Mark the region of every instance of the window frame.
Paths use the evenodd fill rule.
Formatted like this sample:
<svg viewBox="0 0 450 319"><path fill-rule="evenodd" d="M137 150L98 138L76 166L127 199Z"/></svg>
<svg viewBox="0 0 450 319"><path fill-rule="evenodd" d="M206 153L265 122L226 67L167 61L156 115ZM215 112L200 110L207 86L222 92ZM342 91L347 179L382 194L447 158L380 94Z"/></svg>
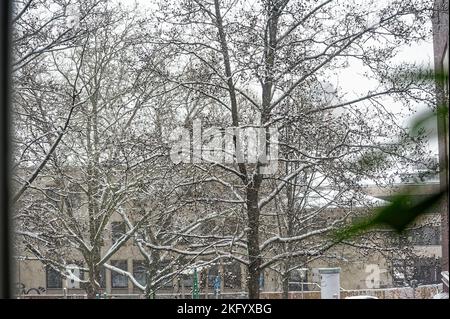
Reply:
<svg viewBox="0 0 450 319"><path fill-rule="evenodd" d="M127 228L125 222L121 221L112 221L111 224L111 243L114 244L127 232ZM117 229L120 228L122 229Z"/></svg>
<svg viewBox="0 0 450 319"><path fill-rule="evenodd" d="M133 260L132 263L133 270L132 268L133 274L133 276L137 282L143 286L147 285L145 265L145 260L141 260L143 259L139 260ZM138 274L142 274L143 276L143 282L140 281L136 275ZM142 267L143 269L143 271L137 271L137 267Z"/></svg>
<svg viewBox="0 0 450 319"><path fill-rule="evenodd" d="M127 289L129 284L129 282L128 277L112 270L111 271L111 289ZM127 271L128 271L128 262L125 258L120 260L113 260L111 261L111 265L122 270ZM116 277L122 278L123 276L125 283L123 286L117 286L114 282L115 278L118 278ZM125 265L125 269L121 268L120 263L122 263Z"/></svg>
<svg viewBox="0 0 450 319"><path fill-rule="evenodd" d="M63 277L60 272L59 272L52 267L48 265L45 267L46 281L46 289L62 289L63 287ZM49 283L50 272L52 272L59 277L59 284L56 286L50 286Z"/></svg>

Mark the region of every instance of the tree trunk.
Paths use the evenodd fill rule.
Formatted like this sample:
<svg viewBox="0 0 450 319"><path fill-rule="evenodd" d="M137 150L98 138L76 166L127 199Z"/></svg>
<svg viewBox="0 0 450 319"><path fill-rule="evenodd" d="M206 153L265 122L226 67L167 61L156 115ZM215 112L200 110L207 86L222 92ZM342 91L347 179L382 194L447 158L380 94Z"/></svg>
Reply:
<svg viewBox="0 0 450 319"><path fill-rule="evenodd" d="M145 298L148 299L155 299L156 289L155 285L153 283L155 279L157 271L157 267L158 265L156 261L159 260L159 255L157 255L154 260L153 262L146 261L146 269L147 267L146 274L146 279Z"/></svg>
<svg viewBox="0 0 450 319"><path fill-rule="evenodd" d="M96 299L97 295L99 295L99 287L98 287L93 283L91 282L91 278L90 281L87 285L86 290L88 300L89 299Z"/></svg>
<svg viewBox="0 0 450 319"><path fill-rule="evenodd" d="M87 298L90 299L95 299L100 292L101 286L100 288L99 282L100 276L98 267L96 267L97 262L95 257L91 258L90 262L89 273L89 280L86 284L85 290L87 294Z"/></svg>
<svg viewBox="0 0 450 319"><path fill-rule="evenodd" d="M258 206L258 190L251 185L247 190L247 203L248 225L247 237L248 245L248 255L249 259L247 283L249 296L249 299L259 299L259 284L261 269L260 271L261 261L259 242L259 218L260 212Z"/></svg>
<svg viewBox="0 0 450 319"><path fill-rule="evenodd" d="M289 293L289 273L284 272L286 273L283 274L282 283L282 299L288 299Z"/></svg>

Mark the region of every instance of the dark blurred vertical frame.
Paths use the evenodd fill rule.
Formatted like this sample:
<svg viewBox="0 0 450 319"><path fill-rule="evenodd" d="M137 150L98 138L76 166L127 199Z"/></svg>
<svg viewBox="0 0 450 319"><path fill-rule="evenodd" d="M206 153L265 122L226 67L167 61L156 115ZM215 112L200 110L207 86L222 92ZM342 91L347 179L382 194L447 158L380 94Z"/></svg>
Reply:
<svg viewBox="0 0 450 319"><path fill-rule="evenodd" d="M11 31L10 29L11 1L5 0L0 0L0 60L0 150L0 298L12 298L12 281L13 273L12 268L11 225L9 204L9 165L10 155L9 134L10 120L9 109L10 87L10 37Z"/></svg>
<svg viewBox="0 0 450 319"><path fill-rule="evenodd" d="M435 0L434 4L433 25L434 62L436 74L448 74L448 51L449 45L448 41L449 33L449 11L448 0ZM448 147L449 139L449 122L447 113L446 117L442 115L437 117L440 172L440 184L441 190L448 189L449 177L449 151ZM449 243L449 227L448 191L444 197L440 205L441 215L441 229L442 234L441 238L442 252L442 271L448 271ZM448 77L443 80L437 80L436 87L437 91L436 98L437 105L448 105ZM444 288L448 293L448 288L444 284Z"/></svg>

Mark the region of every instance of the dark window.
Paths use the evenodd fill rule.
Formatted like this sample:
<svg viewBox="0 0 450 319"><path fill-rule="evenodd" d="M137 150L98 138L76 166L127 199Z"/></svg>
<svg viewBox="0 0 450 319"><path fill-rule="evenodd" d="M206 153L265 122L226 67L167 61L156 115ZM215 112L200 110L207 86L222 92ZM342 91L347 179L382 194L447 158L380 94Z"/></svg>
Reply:
<svg viewBox="0 0 450 319"><path fill-rule="evenodd" d="M60 273L51 267L47 265L46 270L46 282L47 288L62 288L62 277Z"/></svg>
<svg viewBox="0 0 450 319"><path fill-rule="evenodd" d="M111 272L111 287L114 288L127 288L128 286L128 280L126 275L119 274L118 272L112 271ZM111 265L125 271L127 271L127 260L118 260L114 261L111 261Z"/></svg>
<svg viewBox="0 0 450 319"><path fill-rule="evenodd" d="M225 288L235 289L236 288L241 288L241 270L240 265L238 262L234 261L229 263L224 264L223 270L224 269L223 279L224 283L223 284Z"/></svg>
<svg viewBox="0 0 450 319"><path fill-rule="evenodd" d="M157 269L158 277L161 277L167 275L171 270L169 266L170 262L171 261L160 261L158 265L158 271ZM169 288L173 287L173 285L172 281L168 276L161 281L162 287L169 287Z"/></svg>
<svg viewBox="0 0 450 319"><path fill-rule="evenodd" d="M69 208L73 210L77 210L81 208L82 200L82 189L79 185L75 184L73 184L69 186L69 191L66 196L65 203Z"/></svg>
<svg viewBox="0 0 450 319"><path fill-rule="evenodd" d="M303 283L308 282L307 273L305 270L295 269L289 273L289 290L292 291L303 291L308 290L308 286Z"/></svg>
<svg viewBox="0 0 450 319"><path fill-rule="evenodd" d="M138 283L144 286L146 285L146 274L145 276L146 271L145 262L142 260L134 260L133 263L133 275L135 279L136 279Z"/></svg>
<svg viewBox="0 0 450 319"><path fill-rule="evenodd" d="M139 230L135 232L133 237L132 238L132 242L133 246L138 246L138 241L145 241L144 231L143 230Z"/></svg>
<svg viewBox="0 0 450 319"><path fill-rule="evenodd" d="M424 257L416 260L415 265L414 277L418 282L420 284L439 284L441 281L441 262L440 258Z"/></svg>
<svg viewBox="0 0 450 319"><path fill-rule="evenodd" d="M410 282L414 277L414 273L415 269L414 265L414 261L410 259L395 259L392 263L392 274L393 282L395 286L404 286Z"/></svg>
<svg viewBox="0 0 450 319"><path fill-rule="evenodd" d="M408 236L409 237L412 244L417 245L439 245L441 240L440 239L440 227L436 226L424 226L419 228L410 230Z"/></svg>
<svg viewBox="0 0 450 319"><path fill-rule="evenodd" d="M194 278L193 274L184 274L183 277L184 286L187 287L192 287L193 285L193 278Z"/></svg>
<svg viewBox="0 0 450 319"><path fill-rule="evenodd" d="M224 262L223 267L223 273L221 276L221 289L226 288L234 289L237 288L241 288L241 270L239 262L231 261L233 262ZM210 267L208 273L208 287L214 287L216 277L220 275L219 270L219 265L215 264Z"/></svg>
<svg viewBox="0 0 450 319"><path fill-rule="evenodd" d="M126 232L126 226L124 222L112 222L111 224L112 230L111 234L112 242L114 243L118 241Z"/></svg>

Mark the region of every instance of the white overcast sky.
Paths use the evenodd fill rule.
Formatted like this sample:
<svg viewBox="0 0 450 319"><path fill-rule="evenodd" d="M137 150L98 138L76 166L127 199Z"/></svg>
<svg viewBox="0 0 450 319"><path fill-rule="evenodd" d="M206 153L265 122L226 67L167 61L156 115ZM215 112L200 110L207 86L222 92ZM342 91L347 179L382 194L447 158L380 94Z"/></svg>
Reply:
<svg viewBox="0 0 450 319"><path fill-rule="evenodd" d="M349 94L349 98L353 93L356 95L366 92L371 87L375 86L377 81L371 81L362 75L363 71L364 71L359 63L350 63L348 68L340 70L338 74L338 81L340 90ZM397 56L393 60L394 63L409 62L414 62L432 69L434 66L434 59L432 39L427 40L410 46L403 47ZM384 105L386 105L388 109L394 113L399 114L399 122L403 125L409 125L417 115L426 110L425 106L419 104L417 105L415 114L410 114L399 102L390 101ZM430 145L430 150L437 154L438 150L437 140L434 136L429 139ZM436 130L436 126L428 126L427 129L431 132Z"/></svg>

